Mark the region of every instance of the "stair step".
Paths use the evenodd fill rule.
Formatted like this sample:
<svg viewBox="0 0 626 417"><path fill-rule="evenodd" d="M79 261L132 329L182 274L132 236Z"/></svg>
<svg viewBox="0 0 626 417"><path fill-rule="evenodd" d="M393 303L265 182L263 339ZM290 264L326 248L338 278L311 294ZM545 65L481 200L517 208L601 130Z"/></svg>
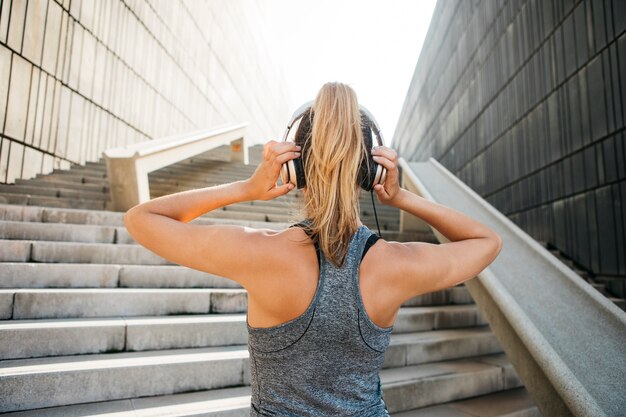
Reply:
<svg viewBox="0 0 626 417"><path fill-rule="evenodd" d="M4 193L0 193L0 197L8 204L24 206L41 206L46 207L69 208L92 210L105 210L107 207L107 202L103 200L88 200L72 198L43 196L27 194Z"/></svg>
<svg viewBox="0 0 626 417"><path fill-rule="evenodd" d="M109 189L108 185L88 184L81 183L59 179L55 177L49 179L43 180L43 177L24 180L26 179L16 179L15 185L33 185L78 190L100 193L109 193Z"/></svg>
<svg viewBox="0 0 626 417"><path fill-rule="evenodd" d="M384 391L384 398L390 413L398 412L500 391L519 387L523 385L513 367L504 354L494 354L464 359L381 370L381 380ZM390 387L385 390L386 385Z"/></svg>
<svg viewBox="0 0 626 417"><path fill-rule="evenodd" d="M108 192L93 192L80 189L63 188L57 187L52 183L47 183L35 182L28 185L4 184L0 184L0 191L4 196L8 193L13 194L26 194L34 196L38 196L92 200L100 200L105 201L110 199L110 196Z"/></svg>
<svg viewBox="0 0 626 417"><path fill-rule="evenodd" d="M488 326L471 328L439 330L399 334L393 334L388 348L382 368L395 368L453 359L473 357L486 354L502 352L502 348Z"/></svg>
<svg viewBox="0 0 626 417"><path fill-rule="evenodd" d="M30 319L102 317L152 315L223 313L245 313L247 309L247 290L237 288L38 288L26 289L22 288L12 289L0 289L0 319ZM458 291L444 290L415 297L403 304L403 308L423 305L472 304L473 302L465 287L452 287ZM453 293L466 294L462 296Z"/></svg>
<svg viewBox="0 0 626 417"><path fill-rule="evenodd" d="M86 176L79 174L72 173L68 171L60 171L55 173L42 175L38 174L35 178L37 181L46 182L48 181L53 182L60 180L64 182L72 182L78 184L86 184L104 186L108 186L110 181L105 177Z"/></svg>
<svg viewBox="0 0 626 417"><path fill-rule="evenodd" d="M95 243L116 243L116 238L118 233L128 235L122 231L122 227L90 225L70 225L59 223L43 223L12 221L0 221L0 239L21 240L32 240L53 241L72 242Z"/></svg>
<svg viewBox="0 0 626 417"><path fill-rule="evenodd" d="M57 318L111 317L121 316L191 314L222 313L244 313L247 309L247 293L244 289L215 288L211 289L197 288L158 289L136 288L88 288L58 289L0 289L0 300L13 297L12 316L0 318L24 319Z"/></svg>
<svg viewBox="0 0 626 417"><path fill-rule="evenodd" d="M117 415L121 413L131 413L135 417L152 417L156 416L167 417L197 416L218 417L249 417L251 396L249 386L235 387L168 395L136 398L58 407L4 414L8 417L79 417L99 415ZM430 417L434 416L449 417L542 417L525 388L515 388L485 395L454 401L438 406L434 406L391 414L392 417Z"/></svg>
<svg viewBox="0 0 626 417"><path fill-rule="evenodd" d="M249 417L251 400L250 391L250 386L232 387L182 393L161 395L127 399L88 403L39 409L28 411L21 411L3 414L8 417L85 417L89 416L124 417L128 416L137 417L197 417L201 416L222 417Z"/></svg>
<svg viewBox="0 0 626 417"><path fill-rule="evenodd" d="M136 265L49 263L30 262L5 262L0 270L0 288L114 288L118 287L127 288L242 288L238 282L215 275L178 265Z"/></svg>
<svg viewBox="0 0 626 417"><path fill-rule="evenodd" d="M0 321L0 339L7 342L0 345L0 360L76 354L99 353L110 351L134 351L247 344L246 314L197 314L193 315L79 318L43 319L36 320L18 319ZM468 352L500 352L500 348L486 325L478 315L476 309L466 309L463 315L453 311L455 306L441 306L438 312L431 308L402 308L399 314L387 354L388 366L402 366L407 363L416 364L431 356L437 360L471 356Z"/></svg>
<svg viewBox="0 0 626 417"><path fill-rule="evenodd" d="M79 243L73 242L41 241L31 240L0 240L0 262L43 262L66 263L89 263L167 265L173 263L159 256L142 246L134 244Z"/></svg>
<svg viewBox="0 0 626 417"><path fill-rule="evenodd" d="M85 224L73 224L65 223L62 217L47 214L45 223L38 222L36 217L28 222L16 220L2 220L0 215L0 239L21 240L67 241L72 242L99 243L116 243L137 244L123 225L110 226L103 224L93 224L84 217ZM431 233L417 232L400 232L396 230L385 230L383 236L386 240L395 241L428 241L435 243ZM205 216L194 220L194 224L210 224L216 222L207 220L215 217ZM221 213L219 217L227 220L232 224L237 224L237 220L231 220L227 211L217 211ZM259 225L259 219L266 216L255 213L249 218L256 219L257 226L266 227L267 221ZM279 216L290 221L275 223L285 223L285 227L295 221L288 216ZM122 216L111 219L110 223L123 223ZM19 218L16 209L16 215L7 215L8 219ZM252 220L238 220L246 223ZM273 215L269 219L276 219ZM368 219L363 215L364 220ZM236 212L238 217L240 212Z"/></svg>
<svg viewBox="0 0 626 417"><path fill-rule="evenodd" d="M449 417L541 417L541 414L529 394L525 388L515 388L484 395L455 401L433 406L391 414L394 417L430 417L434 416Z"/></svg>
<svg viewBox="0 0 626 417"><path fill-rule="evenodd" d="M205 314L201 315L153 316L68 319L15 320L0 321L0 339L8 341L0 346L0 360L67 355L105 353L125 351L139 351L237 345L245 345L247 341L246 316L242 314Z"/></svg>
<svg viewBox="0 0 626 417"><path fill-rule="evenodd" d="M23 410L26 403L30 409L99 401L105 401L199 390L209 390L250 384L248 353L246 346L230 346L150 351L95 354L27 359L13 359L0 362L0 391L7 393L0 407L0 412ZM396 368L381 369L381 380L384 397L390 412L402 411L425 406L504 390L521 386L521 381L504 355L499 353L479 356L469 359L460 359Z"/></svg>
<svg viewBox="0 0 626 417"><path fill-rule="evenodd" d="M115 226L124 227L123 219L124 213L102 210L96 210L38 206L21 206L10 204L0 204L0 220L15 221L88 225ZM233 219L213 219L203 216L201 216L191 221L196 224L232 224L260 228L268 228L276 230L288 227L290 223L279 223L261 222Z"/></svg>

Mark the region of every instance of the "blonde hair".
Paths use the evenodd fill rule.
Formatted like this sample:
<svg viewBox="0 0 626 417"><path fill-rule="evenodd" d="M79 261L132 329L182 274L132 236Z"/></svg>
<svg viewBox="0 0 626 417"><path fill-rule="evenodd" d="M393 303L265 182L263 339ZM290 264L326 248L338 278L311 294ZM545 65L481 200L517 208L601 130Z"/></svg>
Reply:
<svg viewBox="0 0 626 417"><path fill-rule="evenodd" d="M304 115L296 135L296 142L301 142L306 184L306 192L303 199L303 210L310 223L308 227L312 239L317 242L322 253L336 266L341 266L345 260L348 245L352 236L358 228L360 187L357 178L366 151L363 140L361 116L355 91L348 85L337 82L331 82L323 85L316 97L310 111Z"/></svg>

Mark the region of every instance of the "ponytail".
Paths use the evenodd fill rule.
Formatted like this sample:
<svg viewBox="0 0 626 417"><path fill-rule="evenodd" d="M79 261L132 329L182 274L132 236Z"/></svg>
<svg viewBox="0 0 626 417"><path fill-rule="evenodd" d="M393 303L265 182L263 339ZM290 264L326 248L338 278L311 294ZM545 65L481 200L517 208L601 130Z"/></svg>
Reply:
<svg viewBox="0 0 626 417"><path fill-rule="evenodd" d="M303 116L296 134L296 143L302 146L302 153L306 182L303 206L304 213L310 221L309 228L313 240L317 242L322 253L336 266L341 266L344 262L350 240L357 229L359 218L359 201L360 189L357 179L360 166L366 151L364 146L360 112L356 94L352 88L342 83L325 83L318 93L310 111Z"/></svg>

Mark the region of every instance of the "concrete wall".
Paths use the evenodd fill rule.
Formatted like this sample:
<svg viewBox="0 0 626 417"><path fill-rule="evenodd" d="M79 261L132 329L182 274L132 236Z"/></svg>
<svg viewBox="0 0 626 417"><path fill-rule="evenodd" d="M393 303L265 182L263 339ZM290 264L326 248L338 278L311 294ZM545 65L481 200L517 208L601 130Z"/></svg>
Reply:
<svg viewBox="0 0 626 417"><path fill-rule="evenodd" d="M489 0L475 1L447 0L438 2L404 105L392 144L405 159L420 161L432 156L535 238L552 243L579 264L595 273L618 278L626 276L626 152L624 127L626 118L626 0L551 0Z"/></svg>
<svg viewBox="0 0 626 417"><path fill-rule="evenodd" d="M264 28L268 19L256 1L203 0L3 0L0 12L0 182L12 183L17 178L30 178L39 173L48 173L54 168L67 168L70 164L98 160L103 149L230 122L249 122L249 139L264 142L280 135L285 121L293 106L287 86L283 85L281 70L266 49Z"/></svg>

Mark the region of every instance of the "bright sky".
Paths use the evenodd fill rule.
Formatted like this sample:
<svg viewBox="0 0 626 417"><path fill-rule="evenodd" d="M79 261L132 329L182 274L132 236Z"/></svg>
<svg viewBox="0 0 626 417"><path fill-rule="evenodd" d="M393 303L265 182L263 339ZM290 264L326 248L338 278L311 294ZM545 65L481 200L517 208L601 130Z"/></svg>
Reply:
<svg viewBox="0 0 626 417"><path fill-rule="evenodd" d="M379 123L386 146L390 144L431 18L436 0L319 0L315 1L295 0L263 0L260 4L274 23L274 38L269 37L271 54L284 57L282 65L295 102L291 113L301 104L314 98L320 87L327 81L338 81L346 83L355 89L360 103L369 109ZM285 115L285 124L291 115Z"/></svg>

